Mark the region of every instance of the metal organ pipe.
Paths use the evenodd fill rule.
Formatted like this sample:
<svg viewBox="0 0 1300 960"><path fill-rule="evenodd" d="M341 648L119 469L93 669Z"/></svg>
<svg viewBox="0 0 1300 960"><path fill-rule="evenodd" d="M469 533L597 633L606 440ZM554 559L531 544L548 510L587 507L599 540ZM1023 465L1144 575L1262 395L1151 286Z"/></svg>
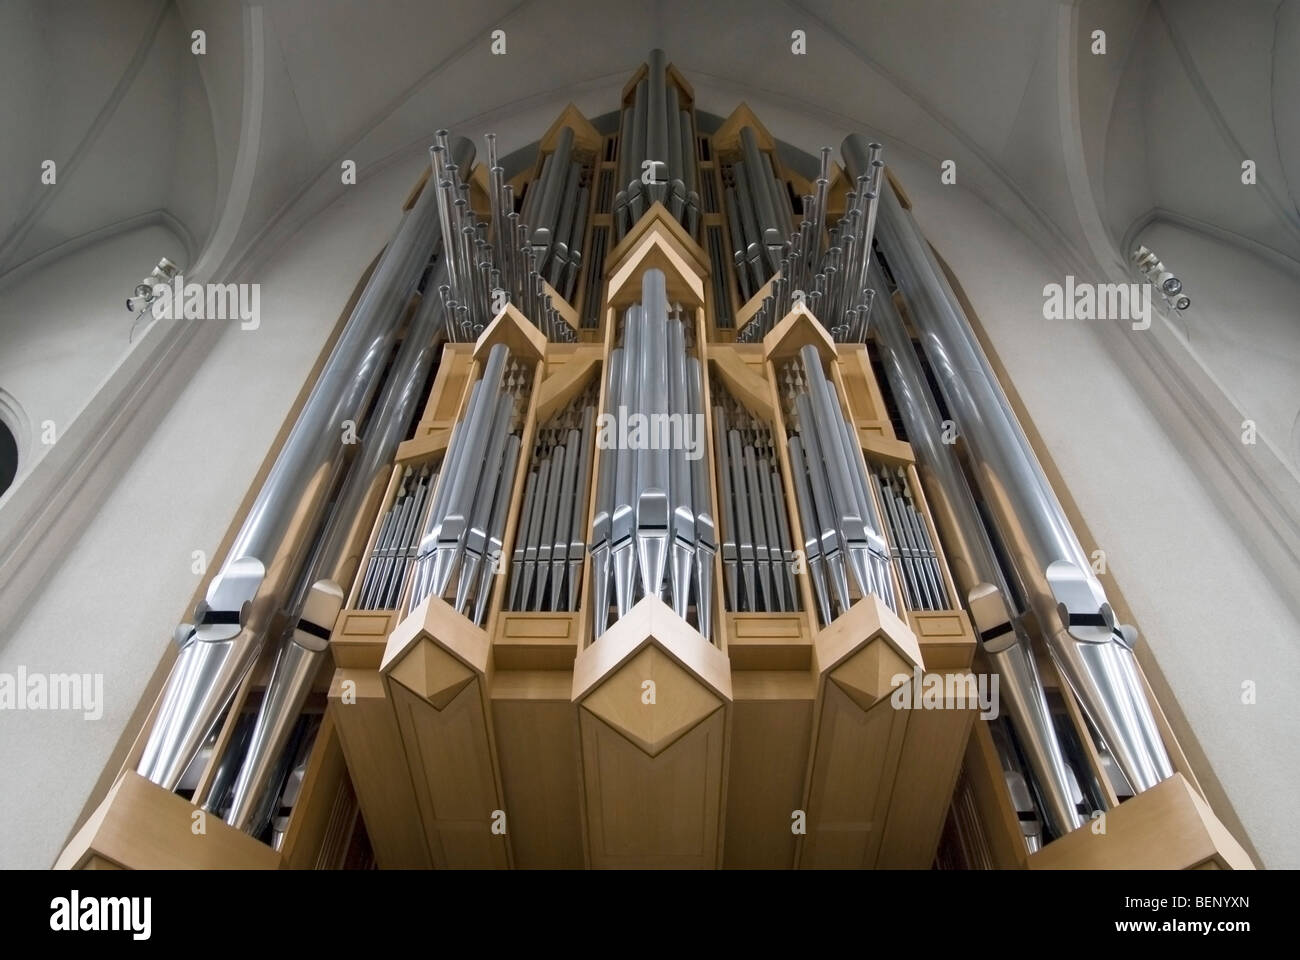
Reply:
<svg viewBox="0 0 1300 960"><path fill-rule="evenodd" d="M809 568L823 626L845 612L856 597L874 594L893 610L896 604L890 562L860 446L855 441L815 347L808 344L779 370L790 433L786 444L793 470L802 531L809 540ZM810 542L815 532L818 543Z"/></svg>
<svg viewBox="0 0 1300 960"><path fill-rule="evenodd" d="M712 389L715 454L721 499L720 516L726 606L729 611L793 611L801 608L793 574L795 561L778 461L770 428L728 393L715 378Z"/></svg>
<svg viewBox="0 0 1300 960"><path fill-rule="evenodd" d="M598 388L594 383L539 430L526 481L524 497L514 548L507 609L522 611L571 611L577 608L582 559L586 549L585 529Z"/></svg>
<svg viewBox="0 0 1300 960"><path fill-rule="evenodd" d="M796 301L802 301L838 342L865 342L874 295L867 280L883 166L881 146L855 135L844 142L846 150L852 149L863 170L848 193L846 214L827 232L831 148L822 148L815 192L803 197L803 216L794 232L784 239L767 226L769 219L780 230L788 229L786 197L758 146L754 129L745 126L741 131L743 159L731 166L735 186L727 191L728 222L733 236L733 256L743 298L747 300L772 277L771 292L736 337L741 342L757 342L791 311Z"/></svg>
<svg viewBox="0 0 1300 960"><path fill-rule="evenodd" d="M220 569L196 612L194 627L181 637L181 649L164 689L158 714L147 739L138 768L143 776L172 790L260 653L276 615L284 612L313 543L326 518L329 501L346 471L350 445L344 442L344 422L359 424L379 385L405 307L431 255L438 227L437 189L426 189L406 214L372 274ZM471 143L458 138L449 149L466 168L474 157Z"/></svg>
<svg viewBox="0 0 1300 960"><path fill-rule="evenodd" d="M454 608L478 625L483 623L497 565L521 442L522 422L534 371L515 361L505 343L492 345L481 376L471 389L466 412L452 433L431 507L426 518L406 607L407 614L430 596L449 597Z"/></svg>
<svg viewBox="0 0 1300 960"><path fill-rule="evenodd" d="M458 164L449 152L447 130L439 131L431 154L444 246L449 251L446 282L437 290L449 317L447 325L449 340L465 342L477 338L501 309L503 299L513 304L552 341L571 342L577 338L544 289L544 274L550 277L554 289L564 298L572 295L581 262L587 215L588 185L582 185L582 164L572 161L573 130L565 126L560 132L556 150L545 157L540 177L527 190L522 216L514 211L514 196L496 159L495 135L488 134L490 223L479 221L469 205L468 165Z"/></svg>
<svg viewBox="0 0 1300 960"><path fill-rule="evenodd" d="M949 567L964 597L982 647L1001 677L1000 689L1012 724L1039 791L1048 825L1057 837L1083 824L1072 798L1071 783L1027 635L983 521L951 444L942 442L943 418L933 398L911 341L892 302L881 268L873 263L870 279L880 295L873 323L886 376L915 455L922 481L943 494L932 499L934 520L948 546Z"/></svg>
<svg viewBox="0 0 1300 960"><path fill-rule="evenodd" d="M695 164L695 141L689 111L682 109L679 89L669 80L664 52L656 49L651 51L647 64L647 74L634 87L633 106L622 111L619 140L618 185L613 211L616 236L621 239L653 203L660 202L693 238L698 234L701 208Z"/></svg>
<svg viewBox="0 0 1300 960"><path fill-rule="evenodd" d="M705 434L700 362L688 353L687 311L668 303L665 276L659 269L648 269L642 280L642 300L624 311L621 344L611 352L605 414L614 421L614 437L601 430L600 468L591 540L594 634L601 635L610 623L610 578L617 617L623 617L642 596L662 597L685 619L694 605L696 628L711 639L714 559L717 547L711 492L703 463ZM688 458L688 445L699 452L699 459Z"/></svg>
<svg viewBox="0 0 1300 960"><path fill-rule="evenodd" d="M773 187L771 170L766 158L760 153L755 132L751 126L741 127L740 134L746 172L752 188L750 192L754 199L758 225L761 232L761 242L765 248L770 265L773 271L779 268L781 248L785 242L788 225L781 224L777 217L777 208L773 201Z"/></svg>
<svg viewBox="0 0 1300 960"><path fill-rule="evenodd" d="M334 505L314 561L302 577L289 617L296 627L280 647L257 717L226 819L233 825L256 834L271 813L273 773L296 723L328 645L328 637L344 601L344 587L356 574L357 558L347 553L355 518L365 515L364 503L383 489L391 470L391 462L421 401L430 368L442 343L443 309L434 292L445 274L442 257L430 273L423 298L395 358L376 408L361 434L360 449Z"/></svg>
<svg viewBox="0 0 1300 960"><path fill-rule="evenodd" d="M1174 773L1142 686L1133 652L1137 632L1119 623L996 378L946 278L909 212L904 210L892 188L886 186L881 197L879 228L882 247L911 310L922 347L977 467L977 480L994 515L1057 666L1135 791L1148 789ZM843 155L850 174L860 172L853 150Z"/></svg>
<svg viewBox="0 0 1300 960"><path fill-rule="evenodd" d="M593 188L604 222L593 226L586 299L602 314L603 254L656 201L696 236L701 216L694 124L659 49L621 112L617 165L570 127L561 127L518 211L491 133L487 138L487 217L470 206L471 143L438 131L428 181L380 258L193 620L176 633L180 649L137 769L173 791L206 744L269 641L276 657L257 713L239 719L205 804L241 830L263 835L302 755L303 710L349 584L356 580L356 606L407 615L434 596L480 627L495 593L504 609L523 612L576 611L589 554L594 638L646 596L658 597L712 642L715 569L723 572L719 609L735 613L791 613L804 605L794 560L803 550L817 619L823 627L870 594L892 609L944 610L955 602L910 472L867 460L824 356L811 344L777 361L775 395L785 416L783 436L727 392L720 366L706 408L696 311L671 302L664 272L646 269L638 301L619 311L604 366L522 444L529 397L544 371L500 342L476 357L477 375L441 460L409 465L395 477L390 465L420 403L442 340L475 340L501 310L502 294L554 342L577 339L546 290L571 297L581 272ZM935 523L985 653L1000 675L1004 704L1049 834L1059 837L1080 826L1074 740L1058 738L1022 618L1032 611L1062 676L1134 789L1147 789L1173 773L1133 658L1134 631L1119 624L932 251L885 179L880 146L854 134L841 146L849 185L843 217L830 220L831 149L825 147L811 191L792 205L779 165L751 127L740 128L720 199L721 169L710 170L710 255L725 254L724 224L742 297L766 296L736 340L757 341L801 301L839 342L865 343L874 308L879 356L933 504ZM882 252L907 301L939 390L933 393L873 250L877 228ZM350 552L360 523L392 478L396 494L363 559ZM982 503L941 431L940 396L961 425ZM516 475L522 480L509 581L494 588ZM418 289L423 293L401 346L394 351L408 303ZM713 456L721 502L715 506L707 456ZM795 543L791 512L798 515L803 543ZM360 442L345 441L350 420Z"/></svg>

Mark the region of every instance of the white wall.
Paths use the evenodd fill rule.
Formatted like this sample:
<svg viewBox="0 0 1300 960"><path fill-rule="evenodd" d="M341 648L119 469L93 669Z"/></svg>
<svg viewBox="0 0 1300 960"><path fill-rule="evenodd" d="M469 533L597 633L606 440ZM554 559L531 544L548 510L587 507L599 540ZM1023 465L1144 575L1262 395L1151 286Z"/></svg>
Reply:
<svg viewBox="0 0 1300 960"><path fill-rule="evenodd" d="M1244 250L1241 246L1174 223L1156 221L1140 232L1137 241L1154 249L1185 278L1185 291L1192 299L1192 307L1175 318L1190 347L1247 418L1254 421L1259 433L1300 482L1300 268L1290 269Z"/></svg>
<svg viewBox="0 0 1300 960"><path fill-rule="evenodd" d="M176 8L164 0L88 0L73 4L13 0L0 6L0 58L6 63L5 82L0 88L0 168L6 172L0 187L0 277L64 245L132 221L145 212L167 211L188 237L201 244L209 226L216 192L211 121L196 62ZM41 183L43 161L55 162L55 183Z"/></svg>
<svg viewBox="0 0 1300 960"><path fill-rule="evenodd" d="M28 424L27 437L20 438L20 478L51 449L42 439L42 424L49 421L60 436L134 344L127 342L135 319L124 305L133 288L164 256L183 265L185 250L181 239L163 225L152 225L129 230L78 250L42 269L22 276L18 281L0 288L0 385L22 409ZM143 323L134 330L137 339L144 330Z"/></svg>

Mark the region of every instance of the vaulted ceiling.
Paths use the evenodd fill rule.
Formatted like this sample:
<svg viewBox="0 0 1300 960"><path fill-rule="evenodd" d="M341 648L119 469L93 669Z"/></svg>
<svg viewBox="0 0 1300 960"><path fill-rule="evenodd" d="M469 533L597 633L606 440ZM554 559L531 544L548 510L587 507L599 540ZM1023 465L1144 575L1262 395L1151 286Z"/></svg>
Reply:
<svg viewBox="0 0 1300 960"><path fill-rule="evenodd" d="M1148 212L1228 234L1230 239L1294 262L1300 260L1300 86L1300 4L1292 0L1225 2L1221 0L1154 0L1132 19L1132 39L1105 132L1106 170L1100 186L1106 196L1106 214L1117 239ZM1257 183L1242 183L1242 163L1254 162Z"/></svg>
<svg viewBox="0 0 1300 960"><path fill-rule="evenodd" d="M184 43L182 16L171 3L64 3L13 2L0 5L0 55L5 65L0 90L0 278L22 265L35 265L86 241L159 219L190 234L190 243L201 244L208 231L214 204L213 131L200 74ZM54 161L54 183L42 184L43 162Z"/></svg>
<svg viewBox="0 0 1300 960"><path fill-rule="evenodd" d="M1142 218L1167 212L1300 263L1300 113L1291 108L1300 94L1300 0L1080 0L1060 5L1033 0L958 5L946 0L656 0L649 2L594 0L392 0L361 5L345 0L274 0L244 5L221 0L91 0L73 5L13 0L0 7L0 51L8 78L0 91L0 278L150 218L165 222L188 241L209 272L230 270L277 241L339 195L338 163L348 158L363 171L428 142L437 127L477 128L568 99L604 105L652 46L662 46L701 90L701 105L725 113L738 98L807 116L835 130L863 129L933 162L956 159L961 181L1060 257L1090 253L1098 260L1096 225L1114 248ZM519 146L541 131L502 124L503 147ZM1249 191L1238 182L1241 159L1255 159L1260 183ZM1107 54L1092 56L1089 35L1098 26L1107 30ZM57 184L40 186L41 162L58 163ZM507 55L492 55L488 35L506 30ZM791 54L791 31L807 33L808 55ZM190 52L194 29L206 31L206 54Z"/></svg>

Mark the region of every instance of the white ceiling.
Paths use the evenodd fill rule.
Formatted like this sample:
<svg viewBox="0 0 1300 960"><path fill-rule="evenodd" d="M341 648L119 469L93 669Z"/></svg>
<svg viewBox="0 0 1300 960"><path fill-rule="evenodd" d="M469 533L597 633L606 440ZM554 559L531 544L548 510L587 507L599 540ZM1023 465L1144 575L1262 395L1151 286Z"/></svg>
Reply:
<svg viewBox="0 0 1300 960"><path fill-rule="evenodd" d="M1256 0L1228 3L1221 0L1157 0L1148 7L1128 53L1118 106L1107 131L1105 184L1108 222L1116 241L1125 235L1137 219L1151 213L1208 228L1230 239L1293 262L1300 262L1300 109L1300 4L1293 0ZM1258 183L1252 187L1241 183L1242 160L1256 163Z"/></svg>
<svg viewBox="0 0 1300 960"><path fill-rule="evenodd" d="M0 3L0 60L6 64L0 91L0 276L51 253L69 253L82 239L139 227L141 219L174 219L199 243L206 235L213 205L212 129L198 71L186 51L179 12L168 2L41 3L33 1ZM53 185L41 184L42 162L53 159L58 177Z"/></svg>
<svg viewBox="0 0 1300 960"><path fill-rule="evenodd" d="M0 85L0 129L22 133L0 139L0 164L20 175L0 177L0 280L20 266L61 255L81 243L160 215L193 240L195 256L222 230L221 265L228 269L278 241L339 195L338 163L352 158L363 171L428 142L433 130L500 124L504 147L529 142L541 129L510 130L506 118L568 98L613 106L613 93L655 44L703 88L812 115L840 130L864 129L933 162L957 160L960 180L1058 255L1087 250L1080 224L1096 214L1116 244L1136 221L1156 209L1213 225L1300 262L1300 110L1300 0L1225 3L1220 0L1081 0L1075 5L1013 0L994 5L932 0L625 0L386 0L361 6L348 0L269 0L261 5L204 0L89 0L75 5L12 0L0 7L0 54L16 81ZM1070 189L1061 114L1079 114L1090 190ZM1062 25L1074 13L1078 87L1063 79ZM1087 35L1096 23L1109 28L1106 62L1086 55ZM1261 188L1244 192L1237 178L1241 153L1257 160ZM40 160L61 164L57 187L38 186ZM188 36L197 27L208 32L208 54L191 56ZM492 56L488 34L499 27L507 32L508 54ZM790 31L807 31L808 56L790 55ZM258 71L262 79L259 125L249 103Z"/></svg>

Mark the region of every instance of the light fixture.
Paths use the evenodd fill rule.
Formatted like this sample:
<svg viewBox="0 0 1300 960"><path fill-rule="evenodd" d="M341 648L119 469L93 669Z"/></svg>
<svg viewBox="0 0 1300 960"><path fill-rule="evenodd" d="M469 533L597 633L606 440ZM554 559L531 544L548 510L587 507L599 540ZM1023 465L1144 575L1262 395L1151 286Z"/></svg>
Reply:
<svg viewBox="0 0 1300 960"><path fill-rule="evenodd" d="M1191 304L1191 298L1182 293L1183 285L1181 279L1168 270L1156 255L1147 246L1141 245L1132 253L1132 259L1135 265L1148 281L1154 284L1167 304L1174 310L1181 311L1186 310Z"/></svg>
<svg viewBox="0 0 1300 960"><path fill-rule="evenodd" d="M135 329L146 313L150 312L153 304L157 298L155 288L159 285L168 285L179 273L179 267L164 256L147 276L142 279L135 287L132 294L125 301L126 309L136 317L128 336L128 342L133 338Z"/></svg>

